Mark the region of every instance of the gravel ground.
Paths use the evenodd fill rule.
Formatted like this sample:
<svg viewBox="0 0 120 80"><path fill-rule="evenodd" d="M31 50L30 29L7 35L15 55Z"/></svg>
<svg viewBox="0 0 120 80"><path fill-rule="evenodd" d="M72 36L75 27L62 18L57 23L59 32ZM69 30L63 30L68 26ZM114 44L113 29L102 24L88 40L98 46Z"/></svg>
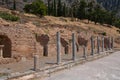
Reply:
<svg viewBox="0 0 120 80"><path fill-rule="evenodd" d="M85 63L85 64L74 67L70 69L65 70L51 75L51 76L44 79L45 80L120 80L120 59L119 61L120 57L120 50L119 52L115 52L115 53L106 57L102 58L101 59L90 62Z"/></svg>
<svg viewBox="0 0 120 80"><path fill-rule="evenodd" d="M31 70L33 70L34 63L33 65L34 62L32 58L31 60L29 60L17 62L6 64L1 64L0 67L0 73L3 72L7 72L8 71L12 73L19 72L23 72ZM52 57L40 57L39 62L39 64L40 68L45 68L43 67L48 66L56 64L56 56ZM67 61L72 60L72 54L68 54L66 55L62 55L62 56L61 59L62 57L62 62L63 62ZM83 54L81 53L77 53L79 54L75 54L77 55L77 59L82 57Z"/></svg>

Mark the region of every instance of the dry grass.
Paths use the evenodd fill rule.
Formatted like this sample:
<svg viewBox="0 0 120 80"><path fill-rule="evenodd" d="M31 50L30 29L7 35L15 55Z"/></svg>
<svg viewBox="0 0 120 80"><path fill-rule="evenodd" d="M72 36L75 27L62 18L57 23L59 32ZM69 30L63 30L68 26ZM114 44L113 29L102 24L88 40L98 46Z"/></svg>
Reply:
<svg viewBox="0 0 120 80"><path fill-rule="evenodd" d="M58 31L62 31L61 35L67 37L71 38L71 32L75 32L74 31L78 33L81 32L79 33L84 32L82 33L83 37L87 37L88 38L92 35L99 35L101 33L106 33L106 35L110 36L115 37L115 38L120 36L119 32L116 30L120 30L119 29L113 26L111 26L111 28L106 25L100 25L98 22L95 26L94 22L90 21L88 24L88 20L81 20L74 18L72 21L70 17L67 18L61 17L45 16L44 18L40 18L32 14L20 13L19 14L19 15L23 23L19 23L24 25L28 28L36 33L41 34L48 34L51 38L51 36L56 35L54 34ZM0 11L4 11L9 12L11 11L7 9L0 8ZM6 23L4 22L7 26L7 24L9 25L13 23L10 23L10 24L6 22ZM3 24L3 22L1 22L0 24Z"/></svg>
<svg viewBox="0 0 120 80"><path fill-rule="evenodd" d="M106 32L107 34L107 35L115 37L113 36L120 36L120 34L117 32L118 28L116 28L113 26L111 26L111 28L106 25L104 25L96 24L96 25L92 22L88 23L87 20L72 21L71 20L70 18L56 17L49 16L45 16L46 19L52 24L68 25L79 26L81 28L82 28L87 31L92 31L98 33Z"/></svg>

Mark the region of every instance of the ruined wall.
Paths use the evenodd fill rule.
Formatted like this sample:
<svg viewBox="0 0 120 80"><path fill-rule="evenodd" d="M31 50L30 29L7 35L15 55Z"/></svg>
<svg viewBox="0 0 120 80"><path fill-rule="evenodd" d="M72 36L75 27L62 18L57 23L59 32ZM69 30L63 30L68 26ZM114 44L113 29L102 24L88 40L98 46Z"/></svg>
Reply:
<svg viewBox="0 0 120 80"><path fill-rule="evenodd" d="M0 36L4 35L8 37L11 41L12 48L11 46L12 50L11 48L12 52L12 57L16 58L17 57L25 56L26 57L32 57L35 52L35 42L36 42L34 34L27 28L22 25L18 24L14 25L0 25Z"/></svg>

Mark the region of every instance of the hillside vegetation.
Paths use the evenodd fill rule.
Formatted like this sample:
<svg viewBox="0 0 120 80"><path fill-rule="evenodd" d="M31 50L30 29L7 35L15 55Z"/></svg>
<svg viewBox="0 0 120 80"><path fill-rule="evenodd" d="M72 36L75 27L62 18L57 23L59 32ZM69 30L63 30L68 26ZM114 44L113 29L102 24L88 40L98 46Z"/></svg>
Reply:
<svg viewBox="0 0 120 80"><path fill-rule="evenodd" d="M66 17L70 17L82 19L87 19L95 22L96 25L97 22L101 24L106 24L113 25L119 28L120 26L120 18L118 17L119 9L119 2L120 4L119 0L108 0L110 1L106 0L77 0L71 1L73 0L3 0L1 1L0 2L1 6L5 6L13 10L18 10L23 11L23 10L28 13L32 13L40 16L40 17L44 15L47 15L61 17L61 16Z"/></svg>
<svg viewBox="0 0 120 80"><path fill-rule="evenodd" d="M52 38L53 35L58 31L60 31L62 35L66 38L69 37L70 39L71 37L71 32L83 33L82 36L88 38L88 40L91 35L99 35L110 36L114 37L116 42L117 42L116 47L118 47L120 43L120 29L113 26L112 26L105 24L101 25L100 23L96 23L96 26L93 21L89 21L89 24L87 19L81 20L77 18L65 17L67 18L63 17L57 17L49 16L45 16L41 18L38 17L38 16L31 14L24 13L20 13L16 11L15 10L13 14L13 11L3 8L0 8L0 11L5 12L11 14L17 15L20 19L19 21L15 22L8 21L2 20L0 23L0 25L12 25L14 26L16 24L20 24L27 27L29 29L34 33L37 34L46 34L50 36ZM66 37L64 36L68 36Z"/></svg>

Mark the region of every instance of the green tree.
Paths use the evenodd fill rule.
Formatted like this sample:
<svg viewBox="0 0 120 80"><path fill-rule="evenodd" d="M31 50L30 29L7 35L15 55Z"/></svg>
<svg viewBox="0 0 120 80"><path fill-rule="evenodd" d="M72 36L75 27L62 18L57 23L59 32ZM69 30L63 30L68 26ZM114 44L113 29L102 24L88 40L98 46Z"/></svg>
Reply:
<svg viewBox="0 0 120 80"><path fill-rule="evenodd" d="M63 16L66 17L66 4L64 2L63 9Z"/></svg>
<svg viewBox="0 0 120 80"><path fill-rule="evenodd" d="M37 15L42 16L46 15L47 9L46 5L42 2L44 1L38 0L35 1L31 4L27 4L24 8L25 12L30 13L36 14Z"/></svg>
<svg viewBox="0 0 120 80"><path fill-rule="evenodd" d="M2 0L2 5L4 5L4 0Z"/></svg>
<svg viewBox="0 0 120 80"><path fill-rule="evenodd" d="M116 17L115 18L115 13L113 12L107 12L106 17L106 23L112 25L113 25L114 22Z"/></svg>
<svg viewBox="0 0 120 80"><path fill-rule="evenodd" d="M13 10L16 10L16 0L13 0Z"/></svg>
<svg viewBox="0 0 120 80"><path fill-rule="evenodd" d="M66 16L64 17L69 17L70 12L69 7L66 6Z"/></svg>
<svg viewBox="0 0 120 80"><path fill-rule="evenodd" d="M77 17L80 19L84 19L86 17L85 10L86 6L87 8L87 3L83 0L81 0L78 8Z"/></svg>
<svg viewBox="0 0 120 80"><path fill-rule="evenodd" d="M101 10L101 9L99 5L96 5L94 9L94 11L92 11L92 15L91 13L92 17L91 20L95 22L95 25L98 21L99 22L100 15L101 13L100 14Z"/></svg>
<svg viewBox="0 0 120 80"><path fill-rule="evenodd" d="M8 8L9 0L5 0L5 2Z"/></svg>
<svg viewBox="0 0 120 80"><path fill-rule="evenodd" d="M54 3L52 1L51 6L51 15L54 16Z"/></svg>
<svg viewBox="0 0 120 80"><path fill-rule="evenodd" d="M54 0L54 16L57 16L57 11L56 4L56 0Z"/></svg>
<svg viewBox="0 0 120 80"><path fill-rule="evenodd" d="M71 6L73 9L73 17L77 17L77 13L79 5L79 2L77 0L73 2Z"/></svg>
<svg viewBox="0 0 120 80"><path fill-rule="evenodd" d="M116 19L113 24L115 26L119 28L120 28L120 19Z"/></svg>
<svg viewBox="0 0 120 80"><path fill-rule="evenodd" d="M94 2L92 1L88 3L87 8L87 14L88 22L89 24L89 19L90 21L92 17L91 17L94 7L93 8Z"/></svg>
<svg viewBox="0 0 120 80"><path fill-rule="evenodd" d="M62 16L62 7L61 0L58 0L57 11L57 16Z"/></svg>
<svg viewBox="0 0 120 80"><path fill-rule="evenodd" d="M50 0L48 0L48 4L47 8L48 14L49 16L51 14L50 5Z"/></svg>

